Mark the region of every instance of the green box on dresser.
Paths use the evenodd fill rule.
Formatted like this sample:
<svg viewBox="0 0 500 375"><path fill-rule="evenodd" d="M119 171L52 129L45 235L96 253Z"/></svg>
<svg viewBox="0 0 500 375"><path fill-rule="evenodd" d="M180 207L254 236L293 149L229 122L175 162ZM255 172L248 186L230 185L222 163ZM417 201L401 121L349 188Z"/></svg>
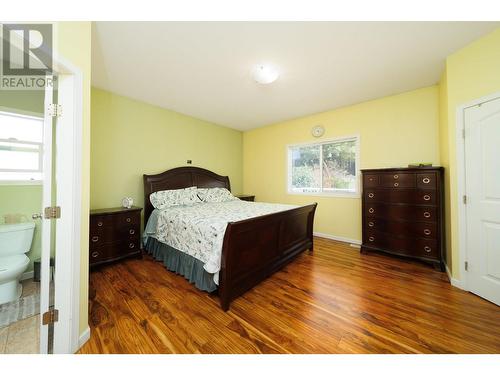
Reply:
<svg viewBox="0 0 500 375"><path fill-rule="evenodd" d="M141 212L143 208L137 207L131 207L130 209L119 207L92 210L90 211L89 250L89 262L90 266L94 266L108 263L130 257L141 257L140 234Z"/></svg>
<svg viewBox="0 0 500 375"><path fill-rule="evenodd" d="M409 168L367 169L362 170L363 191L362 196L362 239L361 252L379 251L410 258L418 259L432 264L441 271L445 271L444 260L444 195L443 179L444 169L440 167L417 167Z"/></svg>

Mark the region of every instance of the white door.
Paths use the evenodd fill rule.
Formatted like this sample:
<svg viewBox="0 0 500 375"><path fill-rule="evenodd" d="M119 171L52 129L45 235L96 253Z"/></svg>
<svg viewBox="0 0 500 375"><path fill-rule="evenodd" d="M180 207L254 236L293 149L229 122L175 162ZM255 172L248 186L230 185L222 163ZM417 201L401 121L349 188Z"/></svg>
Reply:
<svg viewBox="0 0 500 375"><path fill-rule="evenodd" d="M54 230L54 224L51 219L45 217L44 208L53 206L54 188L54 153L53 144L54 138L53 127L54 121L52 116L49 112L49 105L53 103L53 89L50 85L45 88L44 113L43 140L43 188L41 214L42 225L41 254L41 272L40 317L40 353L44 354L52 352L53 335L53 331L50 324L44 324L43 319L43 315L51 309L53 309L53 292L54 288L50 286L53 282L50 266L51 252L52 254L55 245Z"/></svg>
<svg viewBox="0 0 500 375"><path fill-rule="evenodd" d="M466 206L467 228L467 254L468 268L467 283L470 291L500 306L500 98L499 98L465 110L465 146L466 186L467 202Z"/></svg>

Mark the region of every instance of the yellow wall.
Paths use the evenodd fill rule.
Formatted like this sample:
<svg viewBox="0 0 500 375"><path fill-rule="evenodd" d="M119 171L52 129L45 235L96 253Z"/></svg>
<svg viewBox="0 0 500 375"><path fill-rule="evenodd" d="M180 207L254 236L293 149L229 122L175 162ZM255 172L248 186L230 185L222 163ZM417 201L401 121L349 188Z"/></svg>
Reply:
<svg viewBox="0 0 500 375"><path fill-rule="evenodd" d="M132 197L136 205L143 207L143 174L156 174L172 168L186 165L186 159L192 160L193 166L199 166L230 177L231 186L234 193L241 192L242 184L241 159L242 136L241 132L197 119L98 89L92 87L92 126L91 149L91 208L120 207L122 198L126 196Z"/></svg>
<svg viewBox="0 0 500 375"><path fill-rule="evenodd" d="M483 37L448 57L446 63L444 78L441 82L441 104L442 108L441 117L441 153L443 162L448 171L446 181L446 202L448 207L447 218L449 227L447 233L448 251L451 255L452 261L448 263L454 278L459 278L458 251L458 215L456 153L456 108L471 101L496 92L500 92L500 28Z"/></svg>
<svg viewBox="0 0 500 375"><path fill-rule="evenodd" d="M82 156L82 196L81 237L80 313L80 334L88 327L88 249L89 213L90 161L90 107L91 63L91 22L58 22L55 36L57 39L57 45L58 53L82 71L83 75L83 113Z"/></svg>
<svg viewBox="0 0 500 375"><path fill-rule="evenodd" d="M450 164L449 159L448 132L448 108L447 106L448 98L447 73L446 68L441 77L439 87L439 118L440 126L439 130L440 150L440 154L441 164L444 168L444 178L445 182L444 186L445 194L445 236L446 238L445 243L446 249L445 254L445 260L451 271L452 258L453 258L451 242L451 210L449 202L450 190L450 172L449 168Z"/></svg>
<svg viewBox="0 0 500 375"><path fill-rule="evenodd" d="M437 86L433 86L401 94L272 125L245 132L243 139L243 186L244 193L255 194L257 200L264 201L303 204L315 201L319 202L315 222L315 231L348 239L361 240L361 198L304 196L287 194L286 182L287 170L286 165L287 155L286 146L290 144L315 141L310 132L314 125L321 124L326 128L325 134L320 140L352 135L360 135L360 168L371 168L405 166L412 162L429 162L439 166L439 90Z"/></svg>

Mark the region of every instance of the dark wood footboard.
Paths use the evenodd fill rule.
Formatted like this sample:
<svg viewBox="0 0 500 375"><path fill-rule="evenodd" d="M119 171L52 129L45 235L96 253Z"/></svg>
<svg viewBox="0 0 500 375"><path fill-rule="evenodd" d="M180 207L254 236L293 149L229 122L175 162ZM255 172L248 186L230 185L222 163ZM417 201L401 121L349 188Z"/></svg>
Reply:
<svg viewBox="0 0 500 375"><path fill-rule="evenodd" d="M221 266L219 281L219 295L222 309L226 312L229 308L230 302L288 263L305 250L313 250L313 223L317 203L310 205L228 224L225 235L223 244Z"/></svg>

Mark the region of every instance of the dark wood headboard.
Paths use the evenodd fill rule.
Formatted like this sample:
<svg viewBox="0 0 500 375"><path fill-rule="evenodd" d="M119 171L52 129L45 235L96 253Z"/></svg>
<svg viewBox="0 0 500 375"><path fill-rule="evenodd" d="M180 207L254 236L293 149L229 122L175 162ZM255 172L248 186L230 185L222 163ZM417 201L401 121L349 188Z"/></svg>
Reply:
<svg viewBox="0 0 500 375"><path fill-rule="evenodd" d="M228 176L222 176L208 170L196 167L180 167L171 169L159 174L151 175L143 175L144 189L144 224L146 225L148 219L154 208L151 203L149 198L151 194L157 191L185 188L195 186L202 188L222 187L230 190L230 182Z"/></svg>

